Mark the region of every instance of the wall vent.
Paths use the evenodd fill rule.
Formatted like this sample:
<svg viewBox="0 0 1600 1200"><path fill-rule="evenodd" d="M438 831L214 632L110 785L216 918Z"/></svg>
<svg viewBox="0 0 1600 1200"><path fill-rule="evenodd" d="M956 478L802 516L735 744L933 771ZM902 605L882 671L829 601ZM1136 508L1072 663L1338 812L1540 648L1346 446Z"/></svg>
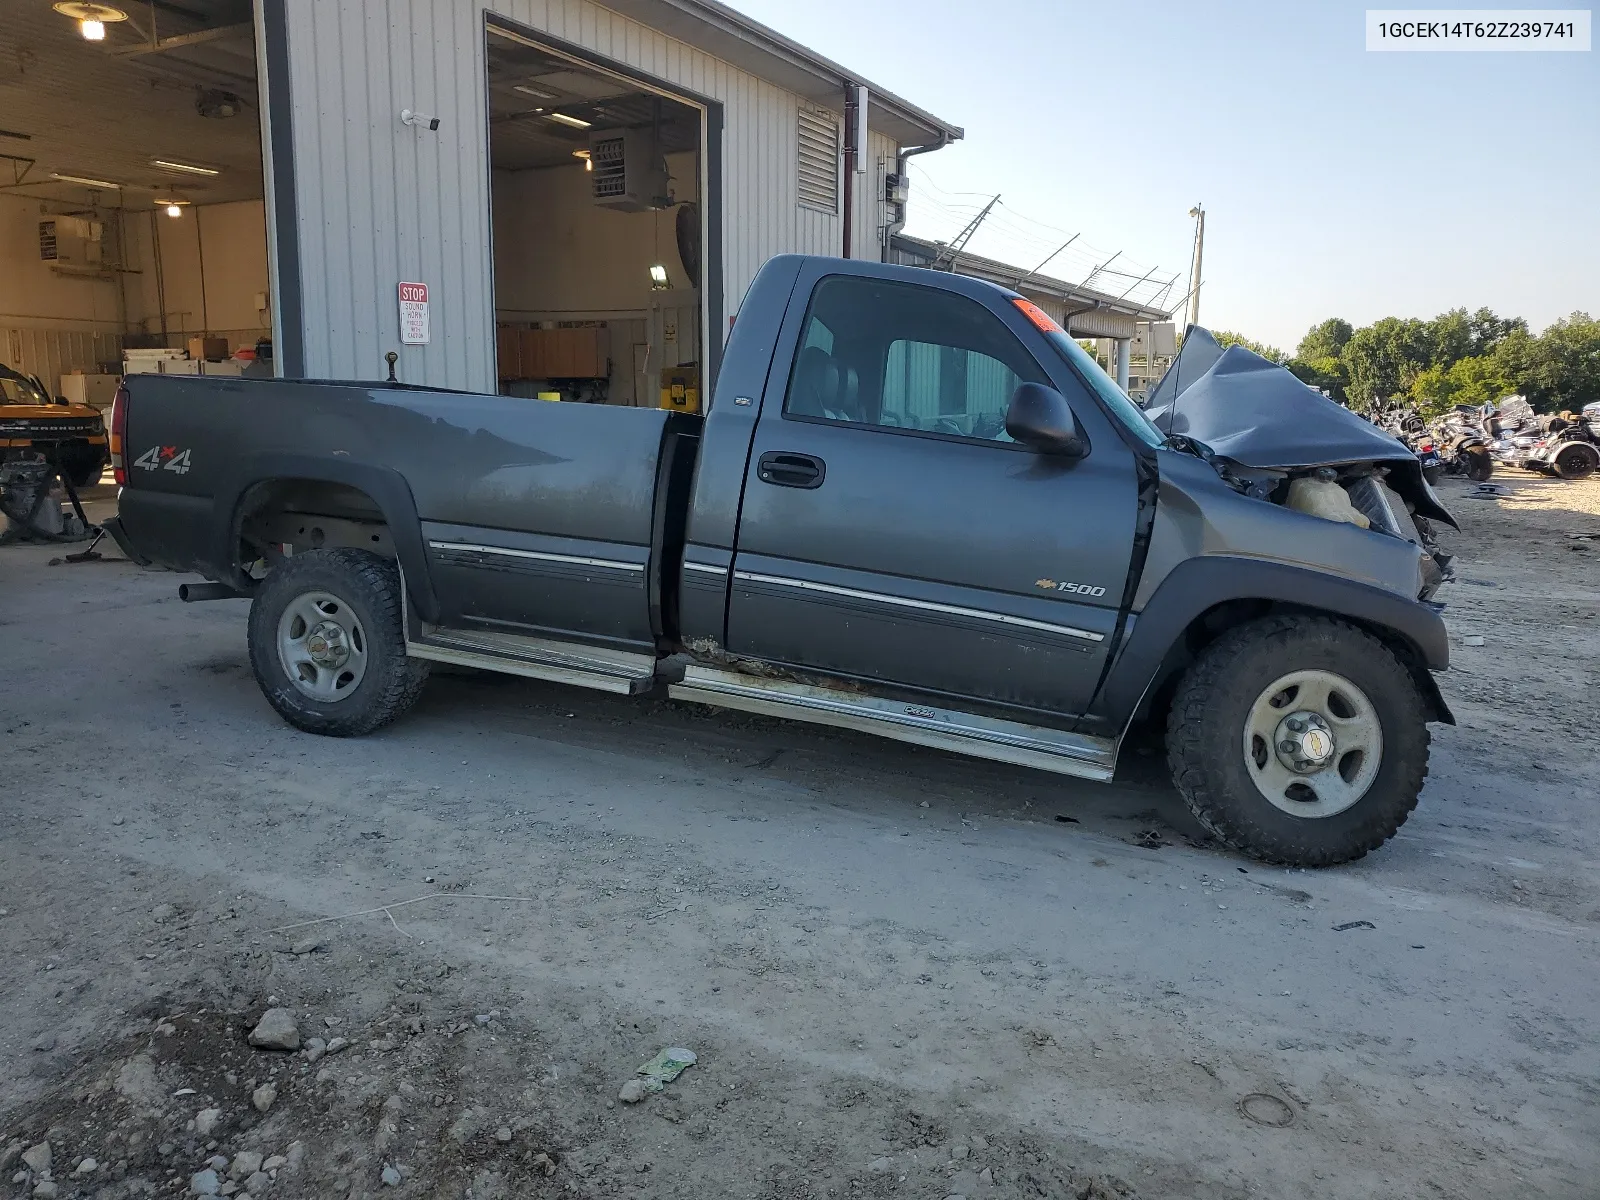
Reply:
<svg viewBox="0 0 1600 1200"><path fill-rule="evenodd" d="M798 198L801 206L833 213L838 211L840 160L839 117L829 112L802 107L798 110Z"/></svg>

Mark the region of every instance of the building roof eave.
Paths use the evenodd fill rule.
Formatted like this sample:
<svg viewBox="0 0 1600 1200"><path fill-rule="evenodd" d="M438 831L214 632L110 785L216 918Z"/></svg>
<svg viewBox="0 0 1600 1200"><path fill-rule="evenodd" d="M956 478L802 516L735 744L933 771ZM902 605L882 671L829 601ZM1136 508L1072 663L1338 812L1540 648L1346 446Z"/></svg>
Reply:
<svg viewBox="0 0 1600 1200"><path fill-rule="evenodd" d="M716 0L602 0L608 8L677 39L698 46L762 78L837 111L842 108L844 87L854 82L869 89L869 127L892 138L898 145L915 145L962 139L964 130L941 119L791 39Z"/></svg>

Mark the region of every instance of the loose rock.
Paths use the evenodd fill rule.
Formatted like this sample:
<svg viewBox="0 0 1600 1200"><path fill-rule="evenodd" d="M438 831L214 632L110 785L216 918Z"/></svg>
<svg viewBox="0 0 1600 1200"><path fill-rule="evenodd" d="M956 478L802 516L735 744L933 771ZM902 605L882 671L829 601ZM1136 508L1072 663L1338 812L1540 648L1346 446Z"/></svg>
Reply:
<svg viewBox="0 0 1600 1200"><path fill-rule="evenodd" d="M495 1135L496 1140L502 1143L509 1143L513 1137L512 1131L509 1127L503 1125L496 1130Z"/></svg>
<svg viewBox="0 0 1600 1200"><path fill-rule="evenodd" d="M33 1042L31 1047L33 1051L47 1053L55 1049L57 1042L57 1035L53 1030L42 1035Z"/></svg>
<svg viewBox="0 0 1600 1200"><path fill-rule="evenodd" d="M403 1178L400 1171L391 1164L386 1164L383 1168L381 1175L382 1183L387 1186L399 1186Z"/></svg>
<svg viewBox="0 0 1600 1200"><path fill-rule="evenodd" d="M190 1180L189 1189L190 1194L200 1196L213 1196L218 1194L220 1186L219 1180L215 1171L208 1168L192 1175Z"/></svg>
<svg viewBox="0 0 1600 1200"><path fill-rule="evenodd" d="M259 1152L249 1151L240 1151L234 1157L229 1169L230 1176L236 1180L243 1179L260 1171L262 1167L263 1157Z"/></svg>
<svg viewBox="0 0 1600 1200"><path fill-rule="evenodd" d="M970 1145L972 1150L979 1152L985 1151L989 1149L989 1143L987 1139L981 1135L975 1135L971 1138Z"/></svg>
<svg viewBox="0 0 1600 1200"><path fill-rule="evenodd" d="M300 1047L300 1035L292 1012L285 1008L272 1008L267 1010L249 1036L249 1044L255 1047L266 1049L295 1050Z"/></svg>
<svg viewBox="0 0 1600 1200"><path fill-rule="evenodd" d="M44 1180L36 1184L32 1193L36 1200L52 1200L59 1195L58 1185L54 1182L49 1180Z"/></svg>
<svg viewBox="0 0 1600 1200"><path fill-rule="evenodd" d="M630 1079L623 1084L618 1094L618 1099L627 1104L635 1104L641 1101L646 1093L642 1081L635 1079Z"/></svg>
<svg viewBox="0 0 1600 1200"><path fill-rule="evenodd" d="M290 1172L297 1171L304 1159L305 1149L302 1141L294 1140L287 1149L286 1166Z"/></svg>
<svg viewBox="0 0 1600 1200"><path fill-rule="evenodd" d="M53 1156L52 1148L49 1142L45 1141L30 1147L21 1154L21 1161L37 1175L47 1175L52 1168Z"/></svg>
<svg viewBox="0 0 1600 1200"><path fill-rule="evenodd" d="M964 1144L956 1144L951 1147L950 1154L952 1160L957 1161L965 1160L970 1155L970 1148Z"/></svg>
<svg viewBox="0 0 1600 1200"><path fill-rule="evenodd" d="M244 1186L250 1193L259 1194L265 1191L272 1181L270 1176L263 1171L258 1171L247 1178L244 1182Z"/></svg>
<svg viewBox="0 0 1600 1200"><path fill-rule="evenodd" d="M266 1158L261 1164L260 1170L270 1173L281 1169L286 1165L288 1160L283 1155L273 1155Z"/></svg>
<svg viewBox="0 0 1600 1200"><path fill-rule="evenodd" d="M301 940L291 947L291 953L296 956L304 956L312 954L322 948L322 943L318 938L312 937Z"/></svg>
<svg viewBox="0 0 1600 1200"><path fill-rule="evenodd" d="M84 1157L77 1165L74 1171L74 1175L79 1177L93 1174L99 1167L97 1160L91 1157Z"/></svg>
<svg viewBox="0 0 1600 1200"><path fill-rule="evenodd" d="M221 1120L223 1113L220 1108L208 1108L197 1113L195 1120L195 1132L203 1136L208 1136L214 1131Z"/></svg>
<svg viewBox="0 0 1600 1200"><path fill-rule="evenodd" d="M351 1044L348 1038L341 1037L334 1037L327 1042L326 1049L326 1054L331 1055L344 1051Z"/></svg>
<svg viewBox="0 0 1600 1200"><path fill-rule="evenodd" d="M265 1113L269 1111L276 1100L278 1092L275 1084L269 1082L258 1087L252 1092L252 1103L258 1112Z"/></svg>
<svg viewBox="0 0 1600 1200"><path fill-rule="evenodd" d="M881 1157L874 1160L868 1164L868 1170L875 1174L883 1174L892 1171L893 1167L893 1160L889 1157Z"/></svg>
<svg viewBox="0 0 1600 1200"><path fill-rule="evenodd" d="M980 1172L979 1177L982 1182L986 1184L993 1184L994 1180L994 1176L991 1168L986 1167Z"/></svg>
<svg viewBox="0 0 1600 1200"><path fill-rule="evenodd" d="M303 1051L308 1063L316 1063L327 1051L327 1042L319 1037L310 1037L305 1040Z"/></svg>
<svg viewBox="0 0 1600 1200"><path fill-rule="evenodd" d="M177 915L177 909L171 904L164 903L156 906L152 909L152 917L159 923L167 921L171 919Z"/></svg>

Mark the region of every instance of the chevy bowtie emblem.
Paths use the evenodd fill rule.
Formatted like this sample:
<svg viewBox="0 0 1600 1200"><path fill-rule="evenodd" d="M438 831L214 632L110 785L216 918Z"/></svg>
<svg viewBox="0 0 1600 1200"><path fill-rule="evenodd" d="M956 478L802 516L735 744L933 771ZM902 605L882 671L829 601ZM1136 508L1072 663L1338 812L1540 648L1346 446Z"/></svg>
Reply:
<svg viewBox="0 0 1600 1200"><path fill-rule="evenodd" d="M1042 578L1036 581L1035 586L1045 590L1055 590L1058 584L1054 580L1047 578Z"/></svg>

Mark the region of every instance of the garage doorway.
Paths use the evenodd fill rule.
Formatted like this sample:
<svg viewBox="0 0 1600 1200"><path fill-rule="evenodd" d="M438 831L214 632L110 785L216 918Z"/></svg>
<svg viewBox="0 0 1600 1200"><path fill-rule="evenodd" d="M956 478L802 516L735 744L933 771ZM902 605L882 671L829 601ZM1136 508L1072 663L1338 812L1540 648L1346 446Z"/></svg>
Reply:
<svg viewBox="0 0 1600 1200"><path fill-rule="evenodd" d="M270 354L272 326L257 80L255 15L250 0L122 0L118 4L37 3L9 5L0 40L0 298L0 362L46 383L51 391L106 408L124 369L233 376L249 371L257 349Z"/></svg>
<svg viewBox="0 0 1600 1200"><path fill-rule="evenodd" d="M704 277L708 231L708 135L711 107L658 82L491 18L485 24L498 385L502 394L567 401L698 411L705 383L712 294L720 281Z"/></svg>

